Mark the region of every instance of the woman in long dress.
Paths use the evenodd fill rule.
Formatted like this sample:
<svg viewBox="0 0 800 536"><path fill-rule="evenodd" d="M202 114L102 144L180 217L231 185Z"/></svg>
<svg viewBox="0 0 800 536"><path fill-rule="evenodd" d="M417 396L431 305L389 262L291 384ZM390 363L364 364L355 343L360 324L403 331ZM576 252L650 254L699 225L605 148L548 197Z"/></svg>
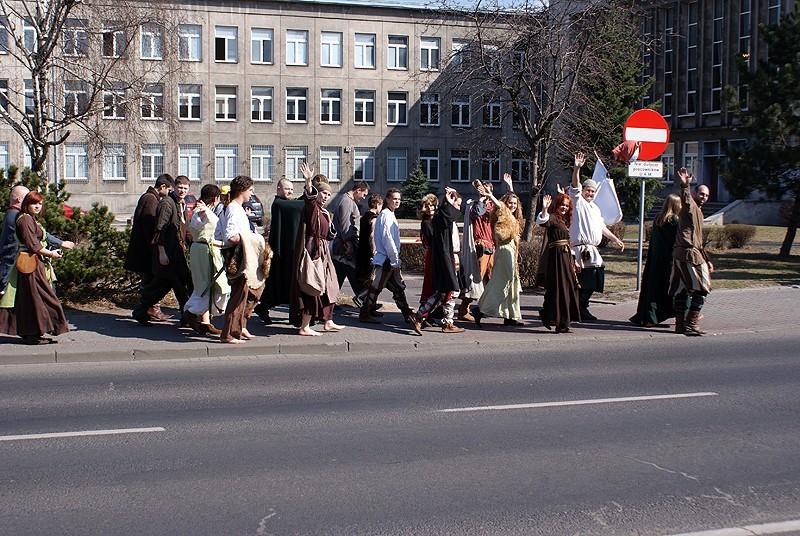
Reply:
<svg viewBox="0 0 800 536"><path fill-rule="evenodd" d="M541 321L548 330L555 324L557 333L571 333L570 324L572 320L580 321L579 301L578 297L576 271L577 266L570 243L569 227L572 217L572 204L570 196L562 193L557 196L554 203L550 195L544 195L542 203L542 210L536 219L537 223L545 227L547 235L547 249L545 275L545 292L543 306L539 313Z"/></svg>
<svg viewBox="0 0 800 536"><path fill-rule="evenodd" d="M432 220L438 208L438 199L435 194L431 193L423 197L418 215L421 219L420 226L420 239L425 252L423 275L423 283L420 298L420 305L424 304L433 295L432 282L432 273L433 267L431 242L433 237L433 231Z"/></svg>
<svg viewBox="0 0 800 536"><path fill-rule="evenodd" d="M482 318L488 316L503 318L505 326L521 326L520 296L522 292L518 266L518 249L522 226L522 211L518 196L513 193L508 193L498 200L486 187L480 186L478 191L494 203L491 214L491 219L496 245L492 274L476 307L472 309L476 324L480 329Z"/></svg>
<svg viewBox="0 0 800 536"><path fill-rule="evenodd" d="M635 324L648 328L656 326L666 320L675 316L673 298L668 292L673 261L672 252L678 228L678 216L681 206L679 195L671 194L666 198L659 214L654 221L651 231L646 262L643 272L641 286L636 314L629 320Z"/></svg>
<svg viewBox="0 0 800 536"><path fill-rule="evenodd" d="M17 256L28 254L36 255L36 268L30 273L22 273L14 266L10 274L8 286L0 302L0 332L10 335L17 335L23 338L26 344L35 345L57 343L55 339L45 337L46 334L57 335L69 332L69 327L61 304L53 289L54 276L52 271L51 260L61 258L63 253L57 249L48 249L44 229L38 220L43 209L43 198L38 192L32 191L25 196L16 220L16 236L20 246Z"/></svg>

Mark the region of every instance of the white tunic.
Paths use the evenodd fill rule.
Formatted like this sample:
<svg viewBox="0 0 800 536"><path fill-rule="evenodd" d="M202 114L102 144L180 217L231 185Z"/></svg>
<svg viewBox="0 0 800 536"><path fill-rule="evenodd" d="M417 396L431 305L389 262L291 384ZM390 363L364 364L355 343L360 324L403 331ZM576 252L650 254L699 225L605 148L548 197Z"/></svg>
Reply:
<svg viewBox="0 0 800 536"><path fill-rule="evenodd" d="M573 216L570 228L570 238L572 242L574 255L581 267L598 267L603 266L604 262L597 248L601 241L603 236L602 232L605 227L605 223L600 210L594 203L587 202L581 195L582 188L579 184L578 188L569 187L569 194L573 201Z"/></svg>

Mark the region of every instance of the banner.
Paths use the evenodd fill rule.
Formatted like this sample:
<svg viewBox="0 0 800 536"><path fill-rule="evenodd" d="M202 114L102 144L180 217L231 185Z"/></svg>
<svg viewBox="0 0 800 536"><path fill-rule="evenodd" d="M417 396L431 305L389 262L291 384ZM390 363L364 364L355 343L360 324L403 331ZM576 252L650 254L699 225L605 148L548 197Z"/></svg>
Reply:
<svg viewBox="0 0 800 536"><path fill-rule="evenodd" d="M622 212L613 181L608 175L607 169L598 157L592 178L597 184L597 188L594 203L599 207L606 225L612 225L622 220Z"/></svg>

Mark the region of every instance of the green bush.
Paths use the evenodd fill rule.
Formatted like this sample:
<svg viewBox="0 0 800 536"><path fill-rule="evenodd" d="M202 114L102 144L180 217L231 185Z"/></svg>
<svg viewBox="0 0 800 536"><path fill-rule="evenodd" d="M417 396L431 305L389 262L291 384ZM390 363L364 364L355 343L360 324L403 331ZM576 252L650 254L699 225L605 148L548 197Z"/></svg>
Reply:
<svg viewBox="0 0 800 536"><path fill-rule="evenodd" d="M537 286L536 276L538 268L542 245L542 240L541 235L537 235L533 240L520 242L518 253L518 266L521 285L526 288L531 288Z"/></svg>
<svg viewBox="0 0 800 536"><path fill-rule="evenodd" d="M627 227L623 220L609 226L609 230L616 236L621 240L624 240L625 235ZM608 239L604 236L599 244L599 248L605 248L608 244Z"/></svg>
<svg viewBox="0 0 800 536"><path fill-rule="evenodd" d="M435 192L423 170L417 163L411 171L407 179L401 186L402 196L402 202L396 213L397 218L415 218L423 197L429 193Z"/></svg>
<svg viewBox="0 0 800 536"><path fill-rule="evenodd" d="M756 231L756 227L751 225L737 224L731 224L724 226L727 244L730 248L735 249L743 248L745 246L755 237Z"/></svg>
<svg viewBox="0 0 800 536"><path fill-rule="evenodd" d="M404 272L413 273L423 273L424 269L425 249L421 243L415 243L411 244L402 244L400 250L401 267Z"/></svg>

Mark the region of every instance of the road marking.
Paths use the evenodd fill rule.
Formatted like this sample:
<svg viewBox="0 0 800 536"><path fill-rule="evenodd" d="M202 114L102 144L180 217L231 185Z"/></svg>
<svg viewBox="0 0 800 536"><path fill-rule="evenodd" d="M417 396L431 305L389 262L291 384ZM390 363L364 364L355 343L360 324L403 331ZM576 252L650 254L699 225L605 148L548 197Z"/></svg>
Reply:
<svg viewBox="0 0 800 536"><path fill-rule="evenodd" d="M673 399L718 396L718 393L712 392L699 392L695 393L688 393L657 395L583 400L536 403L503 405L496 405L472 407L452 408L437 410L437 412L470 412L496 410L530 409L541 408L586 405L646 401Z"/></svg>
<svg viewBox="0 0 800 536"><path fill-rule="evenodd" d="M149 428L113 429L105 430L95 430L68 432L49 433L39 434L16 435L0 436L0 441L13 441L22 440L45 439L89 436L112 435L140 433L162 432L166 429L162 427L151 427Z"/></svg>
<svg viewBox="0 0 800 536"><path fill-rule="evenodd" d="M790 521L761 524L710 530L677 534L670 536L747 536L777 534L789 532L800 531L800 520L788 520Z"/></svg>

